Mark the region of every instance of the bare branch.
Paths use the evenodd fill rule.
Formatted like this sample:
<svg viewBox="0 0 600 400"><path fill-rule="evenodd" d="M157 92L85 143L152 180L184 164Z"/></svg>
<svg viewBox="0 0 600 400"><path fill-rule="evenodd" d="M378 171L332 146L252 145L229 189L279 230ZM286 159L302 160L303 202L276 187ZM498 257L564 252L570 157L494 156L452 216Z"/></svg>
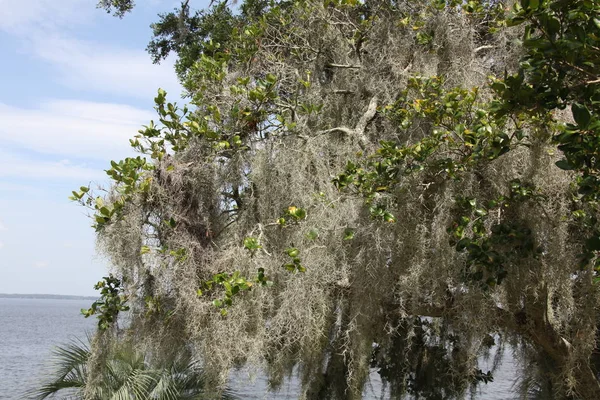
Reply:
<svg viewBox="0 0 600 400"><path fill-rule="evenodd" d="M356 92L349 90L337 89L332 91L334 92L332 93L337 94L353 94Z"/></svg>
<svg viewBox="0 0 600 400"><path fill-rule="evenodd" d="M366 111L360 119L355 128L356 133L359 135L364 136L364 132L367 126L374 118L376 114L377 110L378 100L377 96L374 96L371 100Z"/></svg>
<svg viewBox="0 0 600 400"><path fill-rule="evenodd" d="M496 47L492 45L483 45L478 47L473 50L474 53L477 53L483 50L490 49L492 49Z"/></svg>
<svg viewBox="0 0 600 400"><path fill-rule="evenodd" d="M348 64L343 64L330 63L325 66L331 68L350 69L358 69L362 68L361 66Z"/></svg>
<svg viewBox="0 0 600 400"><path fill-rule="evenodd" d="M341 133L350 136L354 136L358 137L359 142L360 146L364 149L367 142L367 139L365 135L365 131L369 123L373 120L376 115L378 102L377 96L374 96L371 100L365 112L361 117L356 125L357 126L353 129L346 127L337 127L322 131L318 132L317 135L324 135L332 133Z"/></svg>

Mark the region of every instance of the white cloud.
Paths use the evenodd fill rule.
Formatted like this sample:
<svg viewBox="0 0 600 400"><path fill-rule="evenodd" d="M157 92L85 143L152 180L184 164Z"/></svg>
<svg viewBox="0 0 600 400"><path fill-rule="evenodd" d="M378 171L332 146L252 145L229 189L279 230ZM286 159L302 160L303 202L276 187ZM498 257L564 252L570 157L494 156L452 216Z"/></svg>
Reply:
<svg viewBox="0 0 600 400"><path fill-rule="evenodd" d="M84 165L86 164L72 164L68 162L60 161L45 161L37 159L25 157L0 151L0 178L44 179L73 180L82 183L89 181L99 181L106 177L105 173L99 168L91 168Z"/></svg>
<svg viewBox="0 0 600 400"><path fill-rule="evenodd" d="M80 91L105 93L147 100L154 98L157 89L161 87L171 93L174 99L180 98L181 89L173 69L173 60L167 60L159 65L152 64L150 57L142 47L133 48L97 41L74 39L74 28L91 26L103 20L103 12L95 9L93 0L83 2L79 0L30 0L24 1L0 0L0 32L5 32L20 41L22 51L50 64L55 68L59 76L57 80L70 87ZM146 5L140 4L136 13L144 10Z"/></svg>
<svg viewBox="0 0 600 400"><path fill-rule="evenodd" d="M5 245L4 244L1 240L0 242L0 249L4 248Z"/></svg>
<svg viewBox="0 0 600 400"><path fill-rule="evenodd" d="M91 12L95 11L93 7L87 7L79 0L30 0L24 1L4 0L0 0L0 8L2 11L2 16L0 19L0 30L10 33L17 34L25 34L32 26L45 29L55 29L59 26L71 25L85 22L91 16Z"/></svg>
<svg viewBox="0 0 600 400"><path fill-rule="evenodd" d="M7 229L3 222L2 221L1 219L0 222L0 231L6 231Z"/></svg>
<svg viewBox="0 0 600 400"><path fill-rule="evenodd" d="M18 182L12 182L4 181L0 180L0 191L1 195L12 194L17 194L21 196L25 195L30 196L38 196L43 195L43 191L39 185L30 183Z"/></svg>
<svg viewBox="0 0 600 400"><path fill-rule="evenodd" d="M42 105L43 109L49 112L72 117L77 117L93 121L132 125L139 126L140 122L148 122L149 119L156 117L156 113L123 104L107 103L89 102L77 100L54 100L46 102Z"/></svg>
<svg viewBox="0 0 600 400"><path fill-rule="evenodd" d="M54 65L60 73L60 80L73 89L120 95L147 100L151 99L156 95L157 89L161 87L171 94L173 99L179 99L181 88L174 73L172 61L167 60L159 65L152 64L149 56L143 49L133 49L114 46L88 41L74 40L58 34L50 35L46 32L42 32L29 37L34 55Z"/></svg>
<svg viewBox="0 0 600 400"><path fill-rule="evenodd" d="M154 113L126 105L68 100L56 100L43 103L38 109L28 109L15 107L0 103L0 144L5 148L10 146L27 149L40 153L59 155L66 157L73 157L100 160L118 159L131 154L129 139L136 135L142 124L146 124L154 117ZM10 173L10 171L4 171L0 173Z"/></svg>
<svg viewBox="0 0 600 400"><path fill-rule="evenodd" d="M42 269L47 267L48 266L48 262L46 261L38 261L34 263L34 267Z"/></svg>

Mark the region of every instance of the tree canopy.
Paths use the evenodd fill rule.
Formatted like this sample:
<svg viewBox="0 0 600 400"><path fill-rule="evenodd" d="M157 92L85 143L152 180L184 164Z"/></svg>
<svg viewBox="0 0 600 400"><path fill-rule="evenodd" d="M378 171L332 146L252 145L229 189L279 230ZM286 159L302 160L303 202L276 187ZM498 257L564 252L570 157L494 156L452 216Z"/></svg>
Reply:
<svg viewBox="0 0 600 400"><path fill-rule="evenodd" d="M109 257L114 275L98 286L107 288L102 301L86 313L100 316L100 337L116 340L124 334L138 338L160 353L184 345L194 347L215 390L225 383L229 369L248 363L263 368L275 389L289 373L299 374L304 399L359 399L371 369L376 368L395 399L410 394L442 399L459 397L475 384L491 380L494 371L482 371L478 360L510 343L523 361L521 387L524 398L600 398L598 371L598 282L600 278L598 203L600 180L600 76L600 0L424 0L402 1L378 0L272 1L248 0L233 8L225 1L193 13L187 1L153 25L154 37L147 48L156 63L174 51L178 58L176 68L190 104L183 106L170 102L162 89L155 98L157 116L130 141L141 156L113 162L107 172L113 184L103 197L84 186L71 197L91 209L100 248ZM128 307L132 320L125 331L115 326L116 314ZM122 15L133 3L119 1L99 4Z"/></svg>

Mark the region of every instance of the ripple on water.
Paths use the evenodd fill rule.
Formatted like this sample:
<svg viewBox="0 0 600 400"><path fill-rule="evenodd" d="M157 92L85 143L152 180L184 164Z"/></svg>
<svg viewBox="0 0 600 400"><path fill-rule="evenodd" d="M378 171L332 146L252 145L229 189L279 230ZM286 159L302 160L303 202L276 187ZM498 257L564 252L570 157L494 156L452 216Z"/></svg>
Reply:
<svg viewBox="0 0 600 400"><path fill-rule="evenodd" d="M93 331L95 322L93 319L86 319L81 316L80 309L89 307L90 302L81 300L11 299L0 298L0 400L19 400L23 398L23 392L29 389L40 380L54 345L67 342L74 338L84 338L87 331ZM296 399L299 391L299 384L297 379L286 380L278 393L265 394L268 383L264 377L258 376L251 380L248 371L237 371L232 374L232 388L243 399L253 400L266 399L273 400ZM482 386L475 398L483 400L507 400L517 398L512 391L517 366L508 349L504 355L502 364L496 372L494 382ZM373 371L370 382L364 390L364 400L387 399L378 375Z"/></svg>

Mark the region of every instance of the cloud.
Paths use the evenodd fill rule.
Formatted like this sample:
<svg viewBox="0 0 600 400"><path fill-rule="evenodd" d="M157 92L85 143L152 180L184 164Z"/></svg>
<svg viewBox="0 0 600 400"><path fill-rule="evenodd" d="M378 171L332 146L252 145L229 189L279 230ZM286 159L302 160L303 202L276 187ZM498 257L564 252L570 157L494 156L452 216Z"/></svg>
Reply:
<svg viewBox="0 0 600 400"><path fill-rule="evenodd" d="M48 262L46 261L36 261L33 266L36 268L42 269L47 267L48 266Z"/></svg>
<svg viewBox="0 0 600 400"><path fill-rule="evenodd" d="M30 109L15 107L0 103L0 147L5 148L10 146L40 153L98 160L107 160L121 158L132 153L128 140L135 135L142 125L147 123L154 117L154 113L139 109L128 105L67 100L52 100L41 104L38 108ZM10 173L10 171L4 171L0 173Z"/></svg>
<svg viewBox="0 0 600 400"><path fill-rule="evenodd" d="M158 65L152 64L149 56L144 50L127 48L95 42L71 39L60 34L49 34L45 31L30 36L33 54L43 60L52 63L58 70L61 82L74 89L119 95L148 100L154 97L158 88L161 87L178 99L182 90L173 69L173 60L168 60Z"/></svg>
<svg viewBox="0 0 600 400"><path fill-rule="evenodd" d="M85 23L91 15L91 12L95 11L93 7L85 7L80 0L30 0L24 1L0 0L0 7L2 10L2 18L0 18L0 30L8 33L17 34L25 34L33 26L39 29L56 29L60 26L71 25L81 23Z"/></svg>
<svg viewBox="0 0 600 400"><path fill-rule="evenodd" d="M84 164L71 164L68 160L52 161L46 161L6 152L0 151L0 178L38 179L65 180L71 180L83 183L87 181L97 181L107 178L101 168L93 168L89 167Z"/></svg>
<svg viewBox="0 0 600 400"><path fill-rule="evenodd" d="M51 179L73 180L79 182L105 180L106 176L103 171L108 165L108 161L112 159L118 160L135 154L129 143L129 139L133 137L141 127L155 117L155 113L124 104L91 102L76 100L55 100L44 101L37 108L22 108L0 103L0 178ZM5 183L0 189L10 190Z"/></svg>
<svg viewBox="0 0 600 400"><path fill-rule="evenodd" d="M84 26L87 34L94 24L102 25L103 12L94 8L93 0L88 3L80 0L38 0L16 1L0 0L2 15L0 19L0 31L10 35L20 42L21 51L49 64L57 71L58 75L56 80L69 87L79 91L104 93L138 99L151 100L160 86L178 98L182 90L173 68L173 60L167 60L159 65L154 65L146 51L139 47L132 48L102 40L102 34L96 35L100 40L79 40L74 38ZM139 5L135 12L149 11L147 5ZM101 27L95 31L103 32Z"/></svg>
<svg viewBox="0 0 600 400"><path fill-rule="evenodd" d="M4 244L1 240L0 242L0 249L3 249L5 245Z"/></svg>
<svg viewBox="0 0 600 400"><path fill-rule="evenodd" d="M7 229L3 222L2 221L1 219L0 221L0 232L2 231L6 231Z"/></svg>
<svg viewBox="0 0 600 400"><path fill-rule="evenodd" d="M42 196L44 193L44 191L39 185L29 182L11 181L11 182L0 180L0 194L5 195L11 194L21 196Z"/></svg>

